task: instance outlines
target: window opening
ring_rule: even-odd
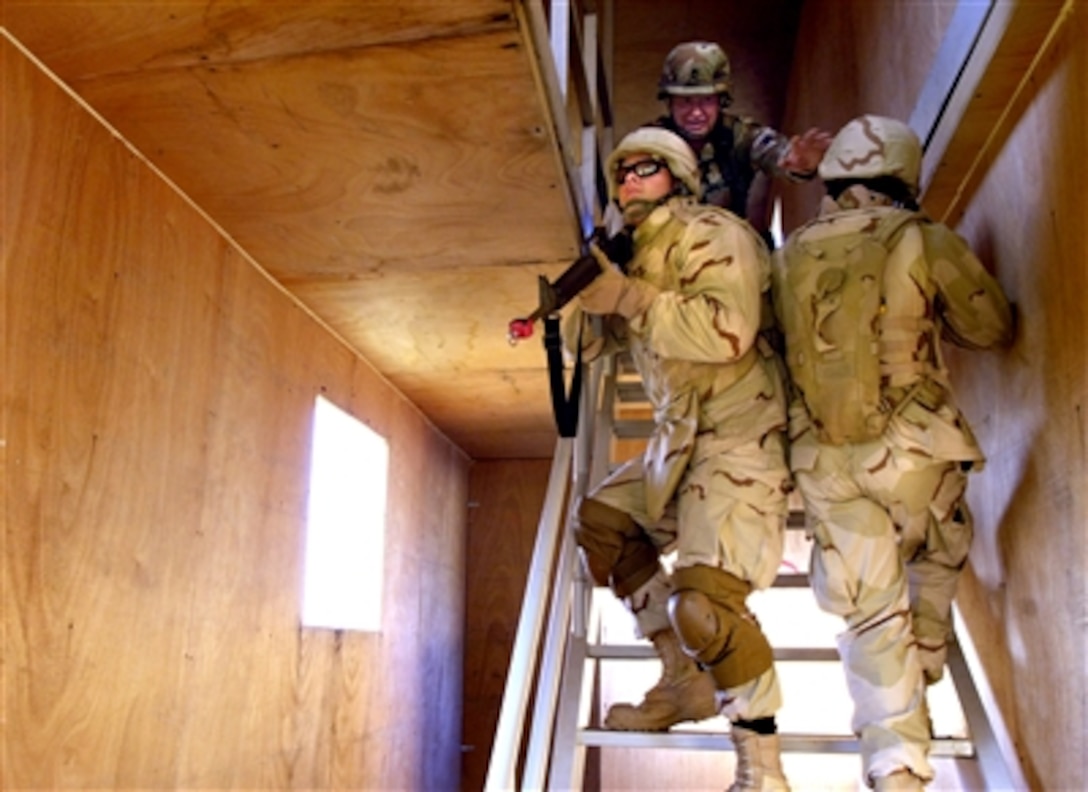
[[[314,409],[308,506],[306,527],[302,626],[379,632],[381,628],[385,518],[389,452],[387,440],[322,396],[317,396]]]

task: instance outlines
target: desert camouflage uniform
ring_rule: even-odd
[[[801,260],[805,244],[853,229],[858,234],[894,212],[908,219],[889,251],[879,289],[879,422],[871,437],[841,442],[807,405],[806,394],[795,392],[790,408],[790,464],[806,505],[814,540],[811,575],[813,589],[822,608],[845,618],[847,629],[839,638],[839,647],[855,709],[853,726],[861,738],[864,772],[871,781],[905,768],[924,781],[934,776],[927,759],[930,737],[924,686],[941,678],[950,628],[950,606],[972,540],[972,521],[964,496],[968,471],[981,469],[985,459],[952,395],[938,340],[943,337],[965,347],[986,348],[1011,341],[1011,312],[999,286],[956,234],[919,214],[887,206],[845,209],[826,198],[825,213],[793,233],[774,263],[775,310],[784,326],[790,372],[801,371],[801,349],[817,323],[841,321],[840,328],[861,324],[845,299],[825,313],[807,296],[791,303],[789,269]],[[827,395],[850,401],[853,385],[826,378]]]
[[[628,348],[654,410],[656,429],[643,455],[625,463],[588,495],[584,504],[604,504],[633,517],[641,536],[634,541],[639,551],[611,567],[610,585],[634,614],[643,637],[670,628],[666,605],[674,587],[706,591],[713,600],[745,620],[742,645],[711,670],[719,689],[727,690],[723,712],[732,719],[772,716],[781,703],[769,645],[744,603],[749,590],[764,588],[773,581],[782,555],[789,475],[784,453],[785,393],[772,352],[757,348],[762,296],[770,286],[769,254],[750,226],[727,212],[695,204],[691,198],[673,198],[657,208],[634,230],[635,255],[628,267],[629,277],[647,281],[661,290],[645,312],[628,321],[609,316],[611,334],[583,338],[582,345],[590,357]],[[590,557],[608,556],[611,549],[583,531],[578,540]],[[579,310],[566,318],[564,333],[570,348],[580,322],[589,333]],[[674,579],[664,576],[657,556],[676,547]]]

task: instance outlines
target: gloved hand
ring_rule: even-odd
[[[591,244],[590,250],[601,266],[602,274],[581,291],[578,296],[580,306],[584,312],[591,314],[617,314],[630,319],[644,312],[659,292],[657,288],[647,282],[625,276],[619,270],[595,244]]]

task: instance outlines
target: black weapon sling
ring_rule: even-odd
[[[559,435],[564,438],[574,437],[577,433],[582,372],[581,327],[579,331],[569,394],[566,390],[559,315],[553,314],[545,317],[544,345],[546,350],[550,379],[550,386],[553,411]]]

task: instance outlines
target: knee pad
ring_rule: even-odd
[[[669,619],[687,654],[696,660],[711,673],[719,689],[733,688],[757,678],[773,665],[773,652],[756,619],[747,609],[742,600],[739,604],[715,600],[702,591],[688,588],[676,591],[669,599]]]
[[[659,566],[657,549],[639,525],[627,514],[614,507],[587,497],[578,507],[579,522],[574,532],[577,544],[582,548],[591,575],[598,585],[609,585],[618,596],[627,597],[654,576]]]
[[[683,590],[670,595],[668,610],[670,621],[687,654],[705,663],[714,659],[711,649],[717,644],[722,627],[716,610],[708,597],[701,592],[692,590]]]
[[[660,567],[658,550],[646,535],[635,538],[625,538],[620,557],[616,561],[611,571],[610,585],[614,593],[621,598],[629,597],[652,578]]]

